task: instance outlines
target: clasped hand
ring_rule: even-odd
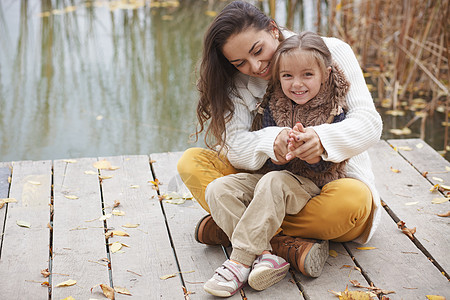
[[[320,155],[325,151],[319,137],[315,131],[311,128],[305,128],[301,123],[297,123],[291,130],[286,129],[280,132],[274,143],[274,151],[278,161],[272,161],[277,164],[285,164],[296,157],[307,162],[307,163],[311,164],[319,162],[321,158]]]

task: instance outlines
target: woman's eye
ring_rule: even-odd
[[[262,51],[262,47],[258,49],[255,53],[255,55],[259,55]]]
[[[237,68],[242,67],[245,62],[243,61],[238,64],[234,66]]]

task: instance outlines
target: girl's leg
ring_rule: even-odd
[[[370,190],[364,183],[358,180],[350,178],[343,178],[331,182],[324,186],[320,194],[310,200],[304,208],[299,213],[292,215],[287,215],[282,224],[283,234],[290,236],[298,236],[304,238],[310,238],[324,240],[330,240],[340,242],[350,241],[356,238],[362,234],[366,228],[367,224],[371,221],[372,197]]]
[[[185,151],[179,161],[178,160],[177,168],[181,178],[194,197],[207,212],[210,212],[209,208],[205,200],[205,190],[208,184],[214,180],[229,174],[232,174],[237,172],[228,161],[226,157],[222,155],[219,157],[216,152],[208,149],[198,148],[190,148]]]

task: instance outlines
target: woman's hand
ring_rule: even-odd
[[[309,163],[315,163],[320,161],[320,157],[323,153],[324,149],[319,137],[313,129],[309,127],[305,128],[300,124],[296,124],[290,132],[290,136],[289,137],[290,141],[286,158],[287,162],[295,157],[297,157]],[[293,146],[295,145],[300,145],[297,147]]]
[[[277,162],[272,159],[272,162],[276,164],[281,165],[286,164],[289,160],[286,159],[286,155],[288,154],[289,150],[288,151],[289,133],[289,129],[284,129],[279,133],[274,142],[274,152],[278,162]]]

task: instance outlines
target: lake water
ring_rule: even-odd
[[[55,0],[27,1],[5,0],[0,2],[0,161],[53,159],[153,153],[171,151],[181,151],[192,146],[203,146],[203,142],[189,143],[189,134],[194,131],[196,122],[195,109],[197,99],[195,70],[201,51],[203,35],[215,12],[220,11],[229,1],[117,1],[59,1]],[[294,30],[312,29],[313,20],[303,16],[294,22]],[[435,142],[426,140],[438,148],[442,146],[441,127],[430,125],[432,136],[441,139]],[[285,25],[286,14],[284,9],[277,9],[276,19],[281,25]],[[306,17],[313,8],[305,1],[304,8]],[[255,2],[263,8],[267,10],[266,3]],[[384,122],[390,126],[391,121],[388,116]],[[283,5],[284,1],[277,1],[278,5]],[[384,137],[390,137],[386,130]]]

